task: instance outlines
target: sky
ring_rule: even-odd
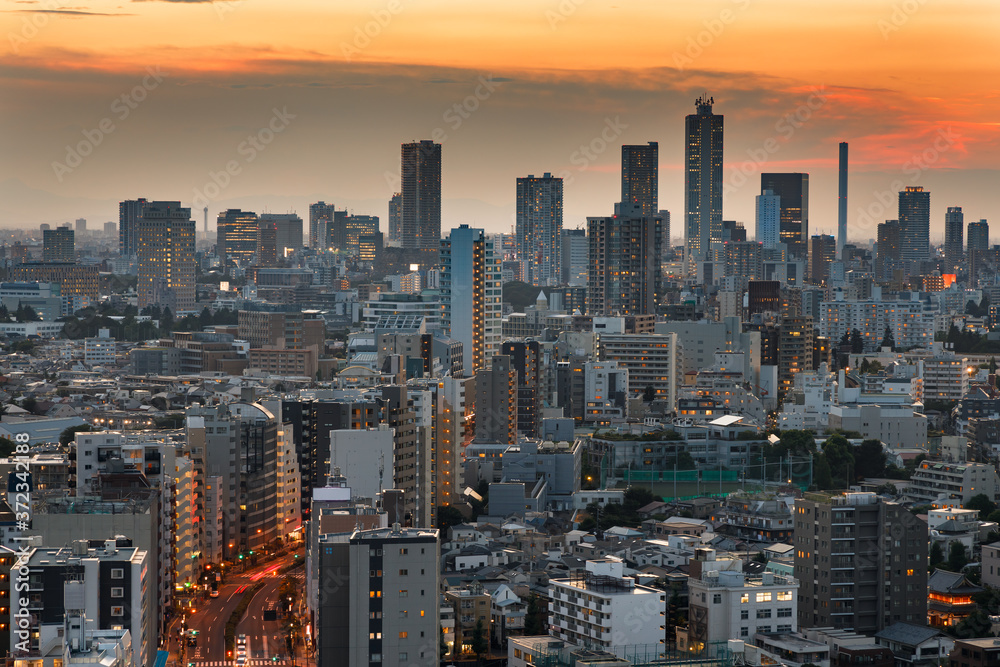
[[[499,232],[513,227],[516,177],[548,172],[565,178],[564,227],[583,227],[587,216],[609,215],[620,196],[620,145],[659,141],[660,171],[659,205],[672,213],[672,238],[682,236],[684,121],[700,94],[714,97],[716,113],[725,115],[724,219],[743,221],[753,237],[754,205],[762,171],[797,171],[810,173],[810,233],[836,232],[838,143],[850,142],[849,240],[866,242],[875,236],[875,224],[896,215],[896,192],[910,184],[931,190],[931,240],[942,238],[945,208],[962,205],[967,221],[1000,217],[996,156],[1000,155],[1000,65],[995,38],[1000,26],[995,0],[506,0],[502,2],[426,0],[241,0],[221,1],[0,0],[0,227],[24,229],[86,217],[92,227],[117,219],[117,201],[139,197],[183,201],[201,227],[206,206],[213,230],[217,213],[227,207],[308,215],[308,204],[320,200],[387,220],[387,200],[398,187],[400,143],[428,138],[442,142],[443,230],[465,223]]]

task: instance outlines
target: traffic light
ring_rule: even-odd
[[[243,554],[240,554],[239,557],[240,560],[243,560],[244,556]]]

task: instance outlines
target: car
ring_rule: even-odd
[[[213,588],[210,592],[210,597],[212,598],[216,598],[220,595],[218,590]]]
[[[245,655],[242,655],[237,657],[236,661],[236,665],[237,665],[241,666],[246,664],[247,659]]]
[[[238,637],[237,642],[240,644],[246,644],[246,642],[247,638],[245,634],[240,634]]]

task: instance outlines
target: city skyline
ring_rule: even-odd
[[[2,61],[16,105],[4,107],[4,121],[22,131],[9,138],[7,168],[0,173],[0,226],[24,228],[76,219],[113,220],[117,202],[143,195],[201,208],[305,213],[309,203],[323,199],[358,213],[385,217],[398,173],[398,144],[422,138],[446,142],[442,181],[442,230],[467,222],[492,232],[509,231],[516,207],[509,183],[523,173],[566,172],[566,228],[578,228],[617,199],[619,146],[656,141],[660,144],[660,208],[678,215],[683,207],[683,117],[704,91],[716,98],[716,111],[729,117],[724,164],[724,216],[752,225],[756,182],[763,171],[810,172],[813,208],[810,232],[836,233],[838,142],[852,142],[848,236],[862,242],[875,237],[875,225],[891,216],[900,186],[921,185],[936,195],[931,211],[931,238],[941,239],[947,206],[961,206],[971,218],[990,218],[997,201],[984,185],[996,173],[989,158],[998,142],[993,97],[968,87],[964,72],[980,81],[997,80],[974,56],[996,19],[982,2],[962,2],[960,11],[926,6],[895,16],[892,3],[850,3],[851,22],[824,22],[778,3],[731,2],[643,8],[644,21],[634,21],[638,10],[597,3],[469,9],[453,23],[446,5],[397,11],[375,2],[338,10],[305,4],[287,12],[273,2],[131,3],[126,13],[110,2],[94,2],[70,15],[50,14],[33,32],[22,27],[42,11],[11,2],[5,19],[14,38]],[[667,17],[673,27],[666,37],[605,54],[589,54],[581,45],[592,31],[649,30]],[[336,26],[322,44],[311,32],[289,45],[280,30],[315,19]],[[145,47],[161,39],[162,26],[182,26],[186,33],[168,38],[181,49],[153,49],[159,62],[150,62]],[[548,39],[545,60],[529,60],[517,51],[518,39]],[[929,34],[953,55],[944,64],[922,47]],[[769,48],[768,35],[795,27],[795,43]],[[430,34],[436,46],[414,59],[414,40]],[[495,14],[488,36],[475,40],[473,28]],[[332,165],[328,153],[333,145],[353,159]],[[114,31],[114,46],[98,51],[90,45]],[[65,148],[89,141],[77,163]],[[837,58],[848,48],[866,58]],[[787,48],[799,49],[793,63],[783,57]],[[245,139],[268,128],[256,145]],[[230,47],[220,54],[219,35]],[[936,31],[942,21],[956,29]]]

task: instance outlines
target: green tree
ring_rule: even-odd
[[[63,430],[59,437],[60,445],[67,446],[74,441],[76,432],[89,432],[97,430],[92,425],[88,424],[82,424],[84,425],[73,426]]]
[[[648,403],[653,401],[656,397],[656,393],[655,388],[651,385],[647,385],[644,391],[644,401]]]
[[[829,463],[826,456],[821,452],[815,452],[813,455],[813,482],[817,489],[822,490],[829,490],[835,488]]]
[[[864,353],[864,340],[859,330],[857,329],[853,329],[850,336],[851,352],[857,354]]]
[[[169,307],[165,307],[162,312],[160,319],[159,317],[160,324],[160,328],[164,333],[168,333],[172,331],[174,326],[174,317]]]
[[[532,593],[529,599],[525,618],[524,631],[525,636],[538,636],[546,633],[546,628],[547,612],[540,603],[539,597],[536,593]]]
[[[997,510],[997,505],[991,501],[986,494],[976,494],[964,505],[964,509],[971,510],[975,510],[979,511],[979,520],[985,520],[993,511]]]
[[[484,623],[481,617],[477,622],[472,634],[471,643],[471,647],[474,654],[479,658],[488,651],[488,641],[485,635]]]
[[[0,437],[0,458],[9,458],[15,451],[16,447],[16,443],[9,438],[4,437]]]
[[[21,403],[21,407],[25,410],[32,414],[37,414],[37,400],[33,397],[29,397],[24,399]]]
[[[965,546],[959,541],[954,541],[950,546],[947,564],[949,571],[959,573],[969,562]]]
[[[940,542],[934,541],[931,545],[929,551],[929,571],[932,572],[940,566],[944,561],[944,554]]]
[[[866,439],[858,446],[854,448],[854,452],[855,474],[857,478],[881,477],[885,471],[887,458],[880,441],[876,439]]]
[[[437,509],[438,528],[443,536],[451,526],[458,525],[464,522],[464,518],[460,511],[452,505],[440,506]]]
[[[853,453],[853,449],[847,439],[838,433],[829,437],[823,444],[823,453],[828,462],[835,487],[839,489],[848,488],[853,481],[853,474],[855,462]]]
[[[1000,524],[1000,510],[993,510],[987,517],[986,521]]]
[[[880,348],[888,347],[890,350],[895,351],[896,345],[893,333],[890,327],[886,326],[883,338],[880,344]]]

